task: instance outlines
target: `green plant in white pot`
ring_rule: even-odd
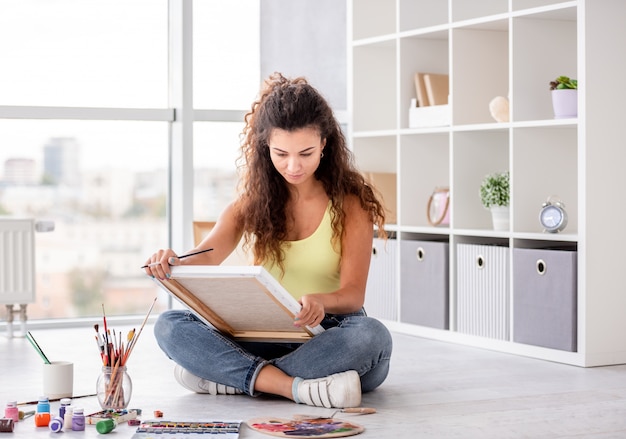
[[[504,172],[499,172],[486,175],[483,180],[480,187],[480,196],[483,206],[491,211],[494,230],[509,230],[509,215],[510,193],[510,186],[509,171]]]
[[[578,99],[577,97],[578,83],[576,79],[572,79],[566,76],[559,76],[554,80],[549,82],[549,86],[552,94],[553,109],[555,118],[573,118],[577,117]]]

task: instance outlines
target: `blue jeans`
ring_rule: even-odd
[[[161,314],[154,327],[155,337],[160,347],[169,358],[196,376],[215,382],[234,387],[249,395],[255,395],[254,384],[261,369],[270,363],[290,376],[307,379],[318,378],[353,369],[359,373],[363,392],[371,391],[380,385],[388,375],[390,358],[392,350],[392,338],[386,327],[377,320],[366,316],[363,310],[357,313],[337,315],[327,314],[321,325],[327,330],[304,343],[236,342],[201,321],[191,312],[184,310],[170,310]]]

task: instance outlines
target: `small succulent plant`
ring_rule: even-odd
[[[558,76],[555,80],[550,82],[550,90],[573,89],[577,89],[577,79],[571,79],[566,76]]]

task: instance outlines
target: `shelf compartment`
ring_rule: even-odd
[[[446,24],[448,23],[448,2],[439,0],[400,0],[399,5],[399,22],[400,32],[420,28],[426,28]]]
[[[409,110],[411,106],[411,99],[417,99],[415,79],[415,74],[419,72],[422,73],[449,74],[449,48],[448,31],[430,34],[401,38],[400,40],[400,97],[399,101],[401,118],[400,125],[403,128],[409,128]]]
[[[480,17],[501,14],[508,12],[508,2],[501,0],[474,0],[470,2],[466,0],[452,0],[452,21],[454,22],[472,19]]]
[[[508,31],[488,30],[472,27],[465,27],[452,29],[452,53],[451,93],[453,108],[452,120],[454,125],[473,124],[481,124],[494,122],[489,109],[490,102],[497,96],[509,97],[509,91],[509,35]],[[508,30],[508,21],[504,20],[498,23]]]
[[[486,175],[497,172],[509,171],[509,133],[506,129],[496,131],[475,131],[453,132],[452,137],[453,168],[452,215],[453,228],[483,230],[488,231],[493,230],[492,220],[490,211],[484,208],[480,199],[480,185]]]
[[[449,133],[432,133],[430,134],[406,135],[400,137],[400,155],[402,159],[400,163],[400,207],[401,214],[400,223],[407,226],[430,227],[428,221],[426,212],[429,198],[436,187],[450,187],[449,168]]]
[[[578,230],[578,189],[577,130],[576,126],[552,126],[554,127],[514,128],[512,135],[513,167],[512,174],[511,195],[514,232],[543,233],[539,220],[539,213],[542,205],[550,195],[557,195],[565,205],[565,209],[568,215],[568,224],[563,232],[570,234],[576,234]]]
[[[362,172],[374,172],[397,173],[396,162],[396,136],[392,135],[384,136],[362,137],[354,137],[352,147],[357,166]]]
[[[575,20],[562,19],[563,13],[558,15],[559,19],[553,19],[555,12],[536,14],[512,18],[512,83],[511,116],[513,121],[537,120],[554,118],[549,82],[562,75],[577,79],[577,24]]]
[[[396,120],[397,116],[396,110],[397,104],[395,97],[396,93],[396,45],[394,40],[370,45],[353,47],[353,109],[354,131],[388,130],[397,128]]]
[[[528,9],[548,7],[546,8],[552,8],[558,5],[562,4],[566,6],[573,3],[571,0],[512,0],[512,11],[518,11]]]
[[[354,40],[396,33],[396,0],[352,0],[352,9],[353,37]]]

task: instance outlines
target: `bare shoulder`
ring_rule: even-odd
[[[346,217],[346,224],[353,224],[364,223],[371,224],[370,217],[367,211],[363,207],[358,197],[354,195],[347,195],[344,201],[344,210]]]
[[[242,226],[238,221],[239,216],[237,212],[236,201],[233,201],[226,206],[219,216],[217,220],[217,225],[237,232],[241,232]]]

